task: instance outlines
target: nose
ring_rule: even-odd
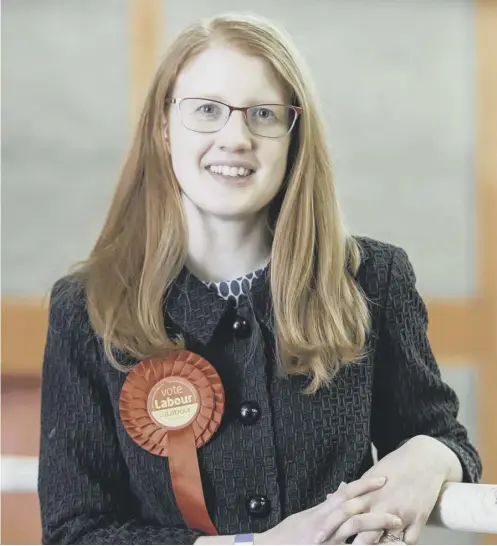
[[[240,150],[251,149],[253,140],[251,133],[247,126],[243,112],[239,111],[233,111],[225,126],[217,133],[217,138],[218,144],[221,148],[231,150]]]

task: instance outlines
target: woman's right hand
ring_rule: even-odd
[[[271,529],[258,535],[255,543],[262,544],[343,544],[349,537],[364,531],[383,530],[390,530],[402,527],[402,521],[396,515],[387,513],[369,513],[367,504],[363,495],[381,488],[385,483],[385,478],[362,478],[357,481],[341,485],[336,492],[329,494],[324,502],[310,509],[289,516],[279,524]]]

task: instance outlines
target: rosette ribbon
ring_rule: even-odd
[[[157,456],[167,457],[176,502],[188,527],[200,530],[210,535],[218,535],[217,531],[208,513],[204,497],[198,461],[197,450],[211,439],[221,423],[225,402],[224,389],[217,371],[208,361],[193,352],[182,350],[173,353],[164,358],[149,358],[139,363],[130,371],[121,391],[119,405],[121,419],[128,434],[139,446]]]

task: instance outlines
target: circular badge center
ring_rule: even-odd
[[[150,392],[148,399],[148,411],[153,420],[160,426],[172,429],[180,429],[185,428],[191,424],[195,419],[200,409],[200,397],[198,392],[194,385],[189,381],[180,377],[173,376],[165,378],[157,383]]]

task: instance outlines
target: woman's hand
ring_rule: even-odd
[[[419,541],[420,535],[434,507],[443,484],[450,476],[458,475],[455,466],[460,465],[456,456],[445,446],[436,440],[425,436],[418,436],[413,438],[396,450],[383,458],[362,477],[367,478],[378,476],[387,476],[387,481],[384,487],[370,493],[365,496],[372,512],[384,513],[389,512],[397,515],[403,520],[403,541],[408,544],[415,544]],[[378,543],[382,535],[379,531],[360,532],[352,544],[371,544]],[[402,533],[396,532],[388,536],[397,535],[402,538]]]
[[[290,516],[273,528],[257,536],[255,544],[342,544],[347,538],[361,532],[369,532],[374,531],[382,534],[384,529],[391,529],[402,528],[402,521],[393,514],[376,511],[373,513],[369,512],[369,506],[366,501],[367,495],[381,490],[385,483],[385,478],[376,476],[359,480],[348,484],[342,484],[336,492],[329,495],[325,501],[312,508]]]

